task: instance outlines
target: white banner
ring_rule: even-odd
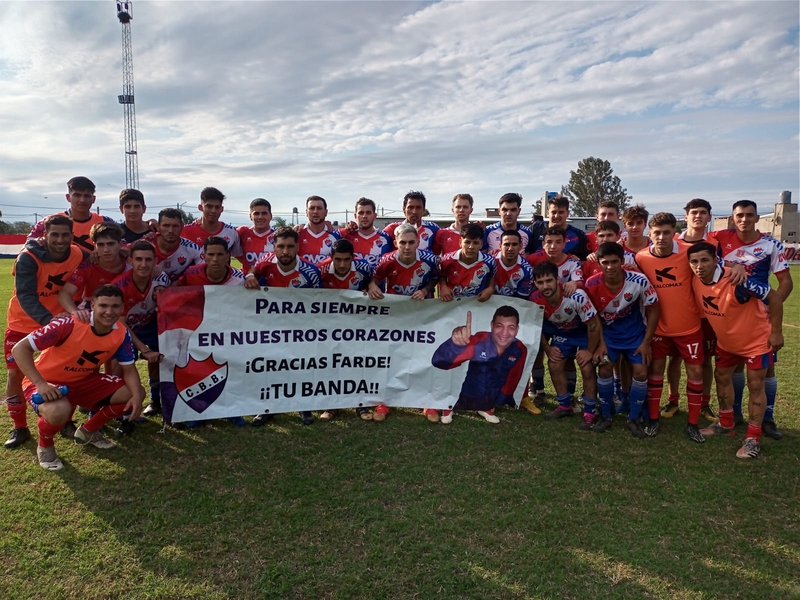
[[[791,264],[796,264],[800,263],[800,244],[788,243],[783,244],[787,261]]]
[[[542,319],[541,307],[520,299],[495,296],[483,304],[472,298],[445,303],[434,299],[420,301],[388,294],[384,300],[372,301],[359,292],[273,288],[255,291],[225,286],[166,289],[159,297],[159,347],[165,358],[161,365],[161,391],[165,417],[169,423],[265,413],[385,405],[422,408],[485,410],[501,402],[520,403],[539,345]]]

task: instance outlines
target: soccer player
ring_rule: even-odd
[[[677,356],[683,359],[687,375],[686,390],[689,410],[686,432],[691,440],[698,443],[706,441],[699,430],[699,418],[702,404],[704,349],[704,344],[699,311],[692,301],[694,293],[692,287],[693,275],[684,250],[675,240],[677,221],[671,213],[661,212],[654,215],[649,222],[649,236],[652,244],[636,253],[636,263],[642,272],[652,284],[659,298],[660,311],[658,324],[652,342],[652,360],[649,366],[648,389],[648,403],[650,422],[648,433],[655,436],[659,430],[660,402],[663,390],[667,356]]]
[[[420,191],[410,191],[404,196],[403,203],[403,210],[405,217],[405,221],[391,223],[384,228],[384,232],[397,241],[395,230],[403,224],[410,224],[415,227],[418,233],[418,249],[426,251],[431,249],[436,233],[440,228],[437,224],[431,221],[423,220],[426,207],[426,196]]]
[[[700,431],[705,436],[717,434],[734,435],[733,387],[732,374],[737,365],[745,363],[747,370],[747,384],[749,392],[749,419],[746,437],[736,456],[743,459],[756,458],[760,453],[760,437],[766,403],[765,379],[768,366],[774,363],[774,355],[784,344],[782,332],[783,300],[779,293],[750,275],[744,284],[735,285],[731,282],[728,270],[718,264],[715,246],[707,242],[697,242],[687,252],[692,269],[697,277],[694,284],[696,302],[717,335],[717,351],[715,375],[719,406],[719,421]],[[768,303],[768,311],[762,300]]]
[[[586,259],[589,253],[586,234],[581,230],[573,226],[568,224],[569,210],[569,198],[562,196],[556,196],[548,199],[548,228],[559,227],[565,229],[565,239],[564,252],[575,256],[582,261]]]
[[[318,196],[309,196],[306,201],[306,214],[309,222],[299,233],[298,248],[298,255],[304,261],[316,266],[331,256],[331,247],[335,241],[342,238],[338,230],[328,231],[326,227],[326,219],[328,212],[326,199]]]
[[[542,249],[527,257],[527,260],[533,268],[541,262],[550,262],[558,267],[559,283],[565,286],[564,290],[566,295],[572,294],[575,290],[583,286],[583,277],[580,261],[574,256],[568,255],[565,251],[568,233],[563,227],[552,226],[545,229]]]
[[[461,193],[454,196],[451,203],[451,209],[454,216],[454,221],[449,227],[439,230],[435,235],[432,250],[435,255],[440,256],[458,251],[461,247],[461,231],[465,225],[469,224],[469,219],[473,211],[474,200],[470,194]]]
[[[237,257],[242,266],[242,270],[246,275],[264,254],[274,251],[274,231],[271,227],[272,214],[270,202],[263,198],[257,198],[250,202],[249,213],[253,226],[241,226],[236,229],[240,240],[242,255]]]
[[[122,312],[123,303],[122,292],[115,286],[103,285],[93,293],[90,323],[83,323],[70,316],[57,318],[47,325],[34,331],[15,345],[12,352],[14,359],[25,376],[23,383],[25,397],[39,416],[38,429],[39,436],[37,454],[40,466],[48,470],[60,470],[64,467],[54,448],[54,436],[70,418],[77,405],[93,410],[95,414],[74,432],[74,440],[78,445],[89,444],[102,449],[112,448],[116,445],[101,433],[101,429],[112,419],[127,415],[129,419],[136,419],[141,411],[144,394],[134,362],[134,355],[128,330],[118,322]],[[99,373],[99,366],[112,358],[118,360],[123,372],[123,378]],[[37,391],[45,401],[38,405],[31,402],[31,397]],[[68,386],[67,395],[62,395],[59,386]],[[40,355],[34,362],[34,353],[40,351]]]
[[[204,248],[204,241],[211,236],[219,237],[225,240],[232,256],[242,256],[240,240],[237,231],[234,227],[219,220],[224,209],[223,202],[226,197],[221,191],[213,187],[206,187],[201,192],[198,207],[202,214],[196,221],[184,227],[181,236]]]
[[[748,275],[754,277],[760,284],[769,285],[770,272],[774,274],[778,281],[777,294],[784,302],[793,290],[793,282],[782,244],[770,236],[762,234],[755,228],[759,218],[757,204],[749,200],[742,200],[733,204],[732,213],[735,229],[716,232],[716,239],[719,244],[725,263],[743,264]],[[774,417],[774,408],[777,391],[777,381],[775,374],[774,365],[768,365],[765,381],[767,404],[763,421],[763,433],[776,440],[782,439],[783,435],[776,425]],[[741,419],[742,396],[744,385],[744,375],[742,370],[738,370],[738,374],[734,375],[734,388],[736,392],[734,410],[737,420]],[[776,305],[772,302],[769,310]]]
[[[82,262],[85,253],[75,245],[71,245],[73,220],[64,215],[51,215],[44,219],[45,245],[41,245],[36,241],[29,241],[16,259],[12,272],[14,279],[14,288],[8,308],[4,345],[7,371],[6,396],[6,405],[14,427],[4,446],[9,449],[19,446],[30,438],[25,404],[22,389],[23,376],[12,356],[13,346],[39,327],[47,324],[63,310],[58,301],[58,294],[70,273]],[[74,425],[64,433],[74,432]]]
[[[528,299],[533,290],[532,269],[529,263],[520,254],[522,247],[520,232],[513,230],[507,230],[502,233],[501,238],[500,250],[497,256],[496,263],[497,269],[495,277],[495,293],[500,295],[518,297]]]
[[[649,215],[648,211],[642,205],[635,205],[623,211],[622,220],[628,238],[621,243],[624,249],[635,254],[640,250],[648,246],[650,242],[649,238],[644,235]]]
[[[94,291],[101,285],[110,283],[130,267],[120,254],[122,232],[120,226],[114,222],[104,222],[93,225],[90,232],[90,237],[94,244],[94,250],[98,257],[96,264],[89,259],[82,262],[69,277],[68,281],[59,292],[58,299],[64,310],[85,323],[90,317],[90,306]],[[80,298],[77,304],[74,298]]]
[[[607,242],[622,244],[621,234],[626,232],[621,231],[618,221],[613,220],[606,220],[598,223],[594,233],[594,244],[597,248],[601,244]],[[599,265],[594,250],[581,265],[582,272],[584,279],[601,272],[602,270]],[[636,268],[635,259],[635,254],[625,249],[624,267],[629,267]]]
[[[70,179],[67,183],[68,191],[66,198],[70,205],[69,209],[60,214],[70,217],[73,221],[73,243],[90,253],[94,248],[89,232],[94,224],[106,222],[114,222],[112,218],[91,212],[91,208],[95,201],[95,184],[88,178],[80,176]],[[35,225],[28,236],[28,241],[40,239],[45,234],[44,219]]]
[[[633,380],[630,392],[630,410],[627,427],[636,438],[646,437],[647,429],[643,431],[639,423],[639,416],[647,394],[648,366],[652,357],[651,342],[659,320],[660,306],[655,290],[646,276],[638,272],[623,269],[624,253],[623,247],[615,243],[602,243],[596,252],[603,273],[592,276],[586,283],[586,292],[597,310],[603,326],[603,338],[608,361],[604,360],[598,367],[598,393],[601,404],[601,420],[593,425],[593,431],[602,433],[611,427],[613,400],[613,367],[620,355],[626,357],[632,368]]]
[[[122,290],[124,302],[122,315],[125,323],[130,331],[134,348],[148,363],[149,384],[151,401],[143,413],[144,416],[154,416],[161,413],[159,364],[161,357],[159,352],[157,323],[157,294],[171,283],[168,275],[163,272],[155,276],[156,252],[154,245],[145,240],[138,240],[132,244],[128,260],[132,268],[111,282]]]
[[[530,229],[526,226],[519,223],[518,219],[521,212],[522,196],[516,193],[506,193],[498,200],[498,211],[500,215],[500,221],[487,226],[484,234],[484,250],[493,254],[500,250],[502,233],[509,230],[516,231],[520,234],[523,249],[527,248],[532,238]]]
[[[519,329],[519,315],[517,310],[510,306],[502,306],[495,311],[491,324],[491,331],[471,334],[471,312],[467,311],[466,324],[455,328],[451,337],[442,343],[431,358],[433,366],[440,369],[449,370],[469,361],[467,372],[454,410],[476,410],[487,422],[495,424],[501,422],[493,413],[494,406],[514,404],[513,394],[523,373],[527,350],[523,343],[515,338]],[[451,423],[453,411],[446,411],[447,415],[442,417],[442,423]]]
[[[710,203],[703,199],[695,198],[688,202],[684,208],[685,213],[686,227],[676,238],[679,243],[686,246],[687,249],[697,242],[711,239],[714,244],[715,233],[706,231],[712,218],[712,209]]]
[[[490,255],[479,250],[483,244],[483,228],[476,224],[466,224],[461,231],[461,250],[442,256],[440,267],[439,292],[440,300],[448,302],[457,297],[477,297],[479,301],[485,302],[494,294],[494,279],[496,271],[495,259]]]
[[[203,249],[193,242],[182,237],[183,223],[181,211],[172,207],[160,210],[158,217],[158,234],[155,241],[156,255],[156,261],[162,271],[168,275],[171,281],[177,280],[189,267],[203,263]]]
[[[366,260],[372,269],[376,268],[382,256],[394,250],[392,236],[374,227],[374,223],[377,216],[375,202],[368,198],[362,197],[355,203],[355,210],[356,228],[339,228],[339,233],[342,238],[350,241],[354,249],[354,258],[361,260]]]
[[[433,253],[419,249],[419,235],[417,227],[410,223],[402,223],[394,230],[395,242],[398,249],[384,256],[381,260],[369,285],[368,294],[371,299],[376,300],[385,297],[380,285],[385,285],[385,293],[408,296],[416,300],[423,300],[431,295],[439,276],[438,260]],[[389,413],[389,407],[381,403],[376,408],[372,418],[376,422],[383,422]],[[429,421],[433,423],[439,422],[438,411],[426,408],[423,412]]]
[[[298,255],[299,233],[290,227],[281,227],[274,233],[274,253],[265,254],[246,276],[247,286],[257,286],[261,283],[267,286],[293,288],[321,288],[320,270],[315,266],[301,259]],[[273,414],[263,413],[256,416],[251,423],[255,426],[261,426],[272,419]],[[315,419],[310,411],[301,411],[300,414],[303,425],[311,425]]]
[[[599,202],[596,213],[596,217],[599,227],[600,223],[611,222],[619,224],[620,217],[619,206],[616,202],[609,200]],[[595,231],[587,233],[587,247],[590,252],[595,252],[602,242],[597,238],[598,227]],[[627,233],[623,231],[621,237],[622,242],[627,237]]]
[[[144,221],[142,217],[146,210],[145,200],[142,192],[136,189],[126,189],[121,191],[119,197],[120,211],[124,216],[124,221],[121,225],[122,233],[122,244],[127,246],[140,239],[144,239],[151,240],[155,238],[155,234],[152,230],[149,223]]]
[[[579,289],[567,296],[558,281],[558,267],[551,262],[542,262],[533,269],[534,282],[537,289],[531,296],[530,300],[544,308],[544,319],[542,333],[542,348],[548,359],[548,367],[555,390],[558,407],[544,417],[550,419],[573,416],[572,395],[569,391],[565,367],[568,360],[575,360],[580,367],[583,383],[584,420],[581,424],[581,429],[591,429],[595,416],[594,412],[597,401],[597,383],[595,369],[595,360],[599,361],[602,356],[601,346],[602,332],[596,310],[584,291]]]

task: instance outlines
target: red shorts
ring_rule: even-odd
[[[11,369],[20,370],[13,358],[12,353],[14,345],[29,335],[28,334],[15,331],[10,329],[6,329],[5,334],[4,345],[5,359],[7,370],[13,370]]]
[[[702,365],[705,360],[703,331],[699,329],[695,332],[687,335],[670,337],[654,335],[651,342],[652,356],[653,360],[664,358],[668,356],[679,356],[683,359],[685,363],[693,365]]]
[[[701,321],[701,330],[704,341],[706,357],[713,357],[716,353],[717,339],[716,334],[707,319],[703,318]]]
[[[742,364],[746,365],[747,370],[758,370],[765,369],[774,364],[775,360],[775,355],[772,351],[761,355],[748,357],[732,354],[717,346],[716,353],[716,366],[722,368],[734,367]]]
[[[94,373],[78,382],[69,383],[67,398],[72,406],[80,406],[91,409],[99,402],[113,395],[116,391],[125,386],[124,380],[119,377],[102,373]],[[23,391],[25,399],[38,415],[37,406],[30,401],[31,396],[37,391],[33,384],[28,384]],[[57,387],[64,384],[57,382],[48,382]]]

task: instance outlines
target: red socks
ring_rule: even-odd
[[[699,418],[702,405],[702,398],[703,384],[702,380],[687,380],[686,387],[686,391],[688,403],[688,420],[689,424],[696,425],[699,423]]]
[[[9,415],[13,422],[14,428],[23,428],[27,427],[27,403],[17,395],[6,397],[6,402]]]
[[[122,404],[113,404],[107,405],[98,411],[88,420],[83,424],[83,428],[90,433],[99,430],[110,421],[123,415],[126,405],[121,403]]]
[[[54,446],[54,436],[59,432],[63,425],[62,424],[54,425],[46,421],[43,417],[39,417],[37,424],[38,432],[38,446],[43,447],[50,447]]]
[[[663,376],[654,376],[650,375],[648,379],[647,386],[648,386],[647,395],[649,414],[650,420],[658,420],[660,415],[660,400],[662,395],[664,382]]]

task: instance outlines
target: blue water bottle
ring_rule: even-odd
[[[43,398],[38,391],[31,396],[31,400],[34,404],[38,405],[44,402]],[[65,386],[59,386],[58,388],[62,395],[62,396],[66,396],[68,392],[68,387],[64,385]]]

